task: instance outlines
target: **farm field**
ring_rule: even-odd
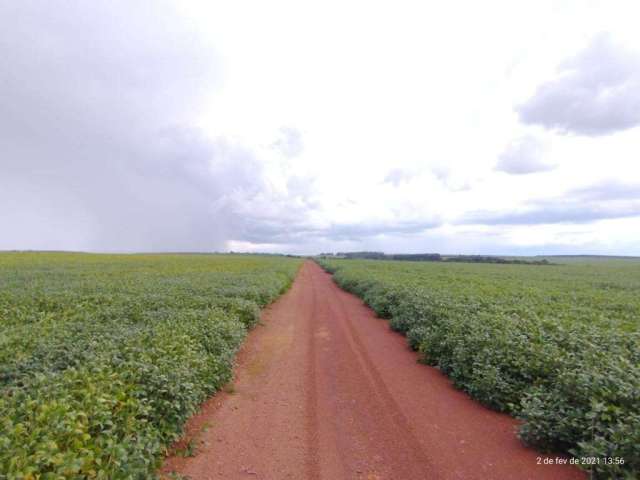
[[[181,435],[183,424],[199,404],[230,379],[234,355],[248,331],[259,319],[260,310],[289,288],[301,261],[277,256],[208,255],[103,255],[56,253],[2,253],[0,261],[0,479],[42,479],[75,478],[119,479],[152,477],[167,446]]]
[[[579,479],[583,474],[568,464],[544,465],[538,461],[566,452],[580,459],[599,458],[597,465],[581,464],[597,478],[636,478],[639,466],[639,263],[625,260],[587,262],[574,260],[562,265],[511,265],[353,260],[320,260],[333,278],[312,262],[278,256],[232,255],[118,255],[63,253],[4,253],[0,259],[0,479],[119,479],[187,476],[194,479],[258,476],[269,478],[419,478],[511,478],[517,471],[526,478]],[[249,331],[261,319],[241,355],[237,376],[227,393],[211,396],[231,380],[236,354]],[[416,364],[414,353],[374,315],[390,319],[392,329],[405,333],[423,361],[437,368]],[[454,388],[443,374],[493,411]],[[529,449],[515,436],[517,422],[504,412],[523,420],[519,435]],[[185,451],[168,449],[179,438]]]
[[[424,362],[437,367],[474,398],[495,409],[509,413],[523,420],[519,435],[524,442],[542,451],[567,452],[578,458],[597,458],[596,465],[582,465],[601,478],[636,478],[640,471],[640,264],[632,260],[590,261],[573,260],[566,264],[537,266],[523,265],[443,264],[436,262],[408,262],[320,259],[322,266],[333,274],[338,285],[362,298],[380,317],[389,318],[391,328],[406,334],[411,347],[420,351]]]

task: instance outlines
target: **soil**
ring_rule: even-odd
[[[405,338],[394,332],[356,297],[341,290],[319,266],[309,260],[302,267],[291,289],[277,301],[263,311],[261,323],[251,332],[239,354],[233,382],[203,405],[200,412],[189,421],[185,438],[175,449],[162,468],[163,473],[175,472],[193,479],[328,479],[400,480],[423,479],[475,479],[554,480],[583,479],[587,476],[575,467],[557,464],[555,455],[548,457],[524,446],[516,436],[517,420],[486,408],[452,386],[450,380],[436,369],[418,363],[416,354],[408,349]],[[553,458],[553,464],[544,464],[544,458]]]

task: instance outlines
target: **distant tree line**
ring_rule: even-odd
[[[402,261],[422,261],[445,262],[485,263],[504,264],[548,265],[552,263],[545,259],[539,260],[526,260],[522,259],[506,258],[495,256],[469,255],[461,255],[443,256],[437,253],[399,254],[386,254],[382,252],[368,251],[361,251],[357,252],[320,253],[320,257],[327,257],[351,259],[391,260]]]
[[[509,259],[493,256],[469,255],[457,255],[444,258],[444,261],[451,262],[489,263],[508,264],[546,265],[550,265],[549,261],[545,259],[537,260],[529,260],[509,258]]]

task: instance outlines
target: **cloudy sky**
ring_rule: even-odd
[[[454,1],[446,2],[166,1],[0,0],[0,249],[57,249],[103,251],[276,251],[296,253],[354,250],[503,254],[592,253],[640,255],[640,4],[636,1]]]

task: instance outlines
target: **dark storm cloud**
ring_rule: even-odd
[[[563,63],[560,67],[557,78],[541,85],[529,100],[517,108],[521,121],[527,124],[535,124],[564,133],[571,133],[590,136],[604,135],[632,128],[640,124],[640,53],[626,50],[617,46],[608,34],[599,34],[583,52]]]
[[[500,156],[498,163],[495,168],[496,170],[511,174],[518,175],[542,172],[552,170],[555,166],[544,162],[543,158],[544,152],[543,146],[539,140],[531,136],[524,136],[511,142]]]
[[[216,55],[182,24],[179,16],[162,2],[61,2],[27,1],[0,3],[0,58],[4,59],[0,75],[0,221],[3,231],[0,248],[120,250],[207,250],[221,247],[233,232],[233,212],[239,201],[260,191],[260,166],[249,151],[220,139],[211,140],[190,125],[206,92],[217,85]]]
[[[506,225],[530,225],[568,223],[581,224],[607,219],[626,218],[640,216],[640,185],[623,184],[612,181],[607,181],[596,184],[572,190],[562,196],[541,201],[533,202],[525,209],[509,212],[490,212],[482,211],[474,212],[466,216],[460,223],[467,224]]]

